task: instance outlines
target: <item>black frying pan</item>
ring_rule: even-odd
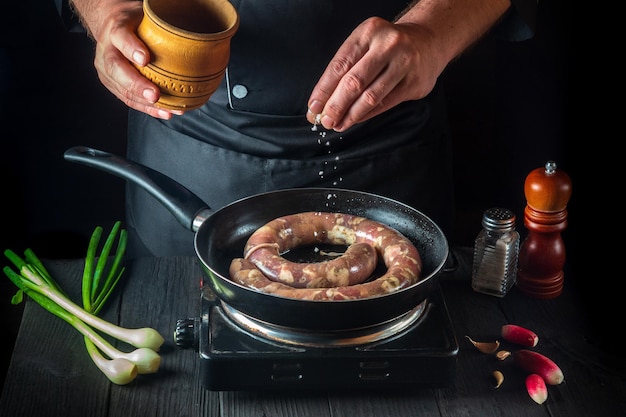
[[[429,218],[420,212],[400,202],[374,194],[336,188],[309,188],[289,189],[258,194],[234,202],[216,211],[211,210],[201,199],[172,179],[150,168],[115,155],[86,147],[72,147],[63,154],[66,160],[101,169],[139,185],[167,207],[183,226],[195,232],[195,248],[198,260],[206,274],[209,286],[222,302],[243,313],[257,319],[278,325],[316,331],[334,331],[363,328],[380,324],[400,316],[423,302],[436,287],[449,253],[448,243],[441,229]],[[364,299],[341,301],[309,301],[285,298],[244,287],[228,279],[228,267],[233,258],[242,256],[245,242],[256,229],[277,217],[306,211],[325,211],[346,213],[369,218],[397,229],[415,244],[423,260],[422,279],[414,285],[392,293]]]

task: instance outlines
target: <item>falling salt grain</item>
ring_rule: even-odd
[[[313,131],[317,131],[318,129],[318,124],[320,124],[321,120],[321,114],[317,114],[315,117],[314,123],[311,129]]]

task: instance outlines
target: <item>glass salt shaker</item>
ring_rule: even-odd
[[[476,237],[474,249],[472,272],[472,287],[475,291],[503,298],[515,283],[516,279],[520,239],[519,234],[515,229],[516,221],[515,213],[507,209],[496,207],[486,210],[483,215],[482,222],[483,228]]]

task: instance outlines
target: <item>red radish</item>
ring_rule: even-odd
[[[541,404],[545,402],[547,398],[548,394],[545,382],[541,376],[537,374],[531,374],[526,377],[525,384],[529,395],[536,403]]]
[[[563,382],[564,376],[561,369],[549,358],[537,352],[525,349],[521,349],[513,353],[514,363],[520,368],[528,372],[540,375],[548,385],[557,385]]]
[[[504,340],[521,345],[529,347],[535,347],[538,342],[538,336],[532,331],[523,327],[516,325],[512,324],[502,325],[501,334]]]

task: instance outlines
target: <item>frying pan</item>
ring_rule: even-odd
[[[103,170],[140,186],[168,209],[184,227],[195,232],[194,243],[197,258],[206,276],[206,282],[221,302],[257,320],[279,326],[315,331],[331,332],[366,328],[382,324],[405,314],[423,302],[436,287],[449,253],[448,243],[442,231],[430,218],[413,208],[392,199],[369,193],[337,188],[293,188],[258,194],[241,199],[214,211],[197,196],[174,180],[157,171],[119,156],[91,148],[76,146],[63,153],[66,160]],[[232,258],[243,256],[243,248],[249,236],[258,228],[277,217],[306,211],[321,211],[340,212],[369,218],[397,229],[414,243],[420,254],[423,264],[421,280],[413,285],[388,294],[353,300],[329,301],[315,301],[292,299],[261,292],[235,283],[229,279],[228,268]]]

